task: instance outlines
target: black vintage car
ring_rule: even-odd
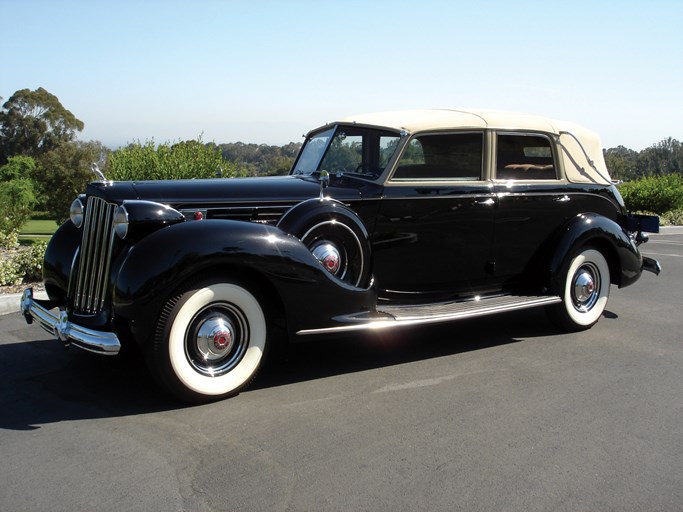
[[[451,110],[424,110],[364,115],[329,124],[310,132],[288,177],[142,182],[95,181],[73,202],[70,221],[59,227],[46,252],[43,275],[49,300],[36,300],[28,289],[22,301],[22,312],[64,342],[100,354],[116,354],[129,343],[142,346],[155,377],[175,396],[188,401],[212,400],[235,394],[253,379],[277,329],[293,340],[332,334],[448,321],[542,306],[562,330],[582,330],[595,324],[605,308],[611,283],[623,288],[638,280],[643,270],[659,273],[659,263],[641,255],[636,247],[647,239],[646,231],[658,231],[658,218],[629,215],[606,169],[598,136],[575,125],[527,115]]]

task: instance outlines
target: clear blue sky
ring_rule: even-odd
[[[17,89],[44,87],[86,124],[80,139],[97,139],[112,147],[136,140],[176,141],[201,137],[205,141],[281,144],[299,140],[308,129],[350,114],[411,108],[454,107],[488,108],[527,112],[578,122],[600,133],[606,148],[621,144],[639,150],[670,136],[683,141],[683,0],[597,1],[399,1],[275,1],[188,1],[102,0],[74,1],[0,0],[0,94],[6,101]]]

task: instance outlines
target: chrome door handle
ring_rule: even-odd
[[[482,201],[475,201],[475,204],[489,206],[495,204],[495,203],[494,199],[490,198],[487,199]]]
[[[554,200],[557,202],[566,202],[570,201],[570,197],[566,194],[560,197],[556,197]]]

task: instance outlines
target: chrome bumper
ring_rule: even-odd
[[[659,275],[661,271],[661,266],[659,262],[655,259],[643,256],[643,270],[651,272],[655,274],[655,275]]]
[[[119,339],[114,333],[99,331],[80,326],[69,321],[66,311],[62,310],[53,311],[41,305],[39,300],[33,298],[33,291],[30,287],[24,291],[20,305],[21,311],[28,324],[32,324],[35,319],[41,327],[66,345],[72,344],[82,349],[92,352],[105,355],[115,355],[119,353],[121,346]]]

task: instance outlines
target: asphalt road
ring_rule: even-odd
[[[282,360],[268,368],[249,391],[221,403],[185,408],[163,397],[139,363],[64,350],[37,327],[27,327],[18,315],[0,316],[0,510],[96,510],[401,511],[429,510],[592,511],[683,511],[683,235],[653,236],[643,252],[658,257],[665,271],[658,277],[647,273],[633,288],[613,289],[605,316],[591,331],[559,335],[540,310],[395,333],[295,345]]]

